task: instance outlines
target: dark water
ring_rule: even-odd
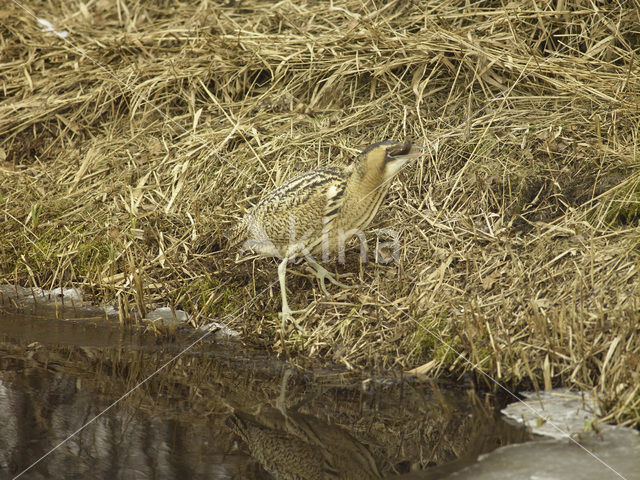
[[[436,478],[471,462],[481,453],[510,442],[524,440],[525,434],[503,423],[494,413],[487,398],[457,384],[420,382],[400,377],[361,377],[332,367],[293,368],[286,362],[262,352],[250,351],[239,344],[225,345],[206,339],[175,359],[196,337],[191,331],[174,339],[158,338],[139,329],[126,329],[91,310],[50,313],[9,313],[0,311],[0,478],[85,478],[144,479],[159,478],[204,479],[253,479],[274,478],[381,478],[428,469],[410,478]],[[282,388],[285,371],[288,378],[287,389]]]

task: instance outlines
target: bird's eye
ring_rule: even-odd
[[[387,149],[387,154],[391,157],[395,157],[401,155],[405,155],[409,153],[411,149],[412,143],[411,145],[411,141],[407,141],[406,143],[398,145],[396,145]]]

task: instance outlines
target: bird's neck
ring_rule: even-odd
[[[381,171],[369,169],[363,161],[353,166],[353,170],[349,179],[347,189],[353,196],[363,200],[366,196],[370,196],[373,191],[380,189],[384,189],[388,186],[388,182],[384,182],[384,177]]]
[[[347,183],[344,202],[343,209],[350,217],[359,219],[354,226],[358,228],[364,228],[372,219],[379,207],[389,187],[389,182],[385,182],[382,174],[366,168],[361,164],[359,165],[354,165],[354,169]]]

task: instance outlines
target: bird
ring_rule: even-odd
[[[260,407],[255,414],[236,410],[226,418],[225,424],[245,442],[254,458],[278,480],[373,480],[382,478],[373,456],[367,447],[354,438],[349,432],[340,426],[327,423],[315,416],[295,411],[279,409],[266,405]]]
[[[385,140],[370,145],[362,151],[349,166],[327,166],[309,171],[287,181],[264,196],[238,223],[227,238],[232,246],[242,244],[242,252],[250,250],[262,257],[275,257],[281,259],[278,269],[282,303],[281,322],[283,332],[289,319],[297,325],[288,304],[286,290],[286,271],[288,263],[304,258],[315,275],[322,290],[328,297],[325,280],[343,288],[351,288],[340,282],[328,271],[317,262],[314,256],[321,253],[324,262],[333,254],[343,254],[346,242],[353,236],[361,233],[372,221],[384,200],[392,180],[406,163],[422,155],[425,148],[406,141]]]
[[[280,393],[275,408],[269,405],[260,405],[254,414],[231,407],[232,411],[224,423],[243,440],[249,448],[251,454],[268,471],[280,480],[373,480],[380,479],[381,475],[375,460],[369,449],[340,426],[331,424],[313,415],[301,413],[296,407],[292,409],[286,407],[286,393],[288,381],[295,371],[289,366],[283,374]]]

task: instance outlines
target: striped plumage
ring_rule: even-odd
[[[325,292],[324,279],[328,279],[334,283],[342,286],[316,260],[326,260],[328,255],[339,253],[350,236],[360,232],[370,224],[385,198],[391,180],[406,162],[421,155],[423,149],[408,142],[383,141],[370,146],[359,155],[354,163],[346,167],[334,166],[322,168],[307,172],[285,183],[268,194],[244,217],[230,237],[232,244],[242,244],[244,250],[251,250],[261,255],[278,257],[282,259],[279,271],[283,302],[283,320],[290,312],[287,305],[284,278],[288,261],[303,255],[314,269]]]
[[[303,246],[313,253],[320,243],[323,229],[333,226],[343,200],[346,187],[346,178],[349,167],[328,167],[307,172],[285,183],[274,190],[264,198],[246,215],[241,223],[241,234],[238,240],[243,241],[248,240],[244,247],[266,256],[293,257],[299,254]]]
[[[339,426],[330,424],[314,416],[294,411],[286,411],[263,405],[255,415],[236,410],[224,423],[245,442],[254,458],[277,479],[342,480],[372,480],[381,478],[375,459],[369,450],[348,432]]]

